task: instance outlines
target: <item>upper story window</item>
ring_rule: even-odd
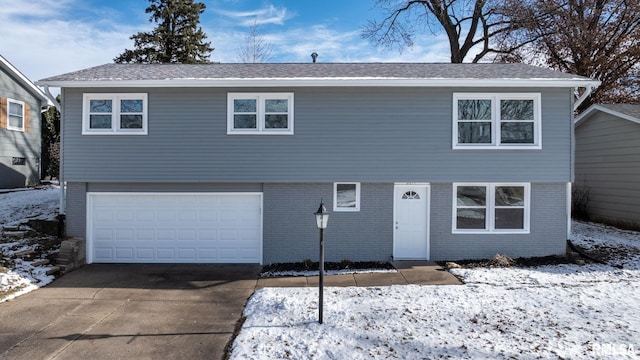
[[[7,99],[7,129],[10,130],[21,131],[25,131],[25,104],[24,102],[11,99]]]
[[[480,183],[458,183],[453,185],[453,233],[529,233],[530,195],[530,183],[506,183],[502,184]]]
[[[541,99],[539,93],[504,93],[494,94],[472,93],[455,93],[453,97],[453,149],[485,149],[489,148],[530,149],[541,149]]]
[[[145,135],[148,133],[147,98],[147,93],[134,93],[110,94],[96,93],[92,94],[86,93],[83,97],[83,120],[82,135],[88,135],[92,134],[103,135],[116,134]]]
[[[227,134],[276,134],[293,135],[293,93],[228,93],[228,111]]]

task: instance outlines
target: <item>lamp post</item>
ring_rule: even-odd
[[[327,226],[329,214],[324,205],[322,199],[320,205],[318,209],[314,214],[316,218],[316,224],[320,232],[319,249],[320,249],[319,272],[319,323],[322,324],[323,322],[323,295],[324,261],[324,250],[323,233]]]

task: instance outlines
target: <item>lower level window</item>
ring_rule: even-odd
[[[530,195],[530,183],[456,183],[453,187],[453,233],[484,233],[488,232],[503,233],[529,233]]]
[[[351,182],[349,183],[334,183],[334,211],[360,211],[360,183]]]

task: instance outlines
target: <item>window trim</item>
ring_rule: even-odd
[[[6,117],[6,129],[14,131],[25,132],[26,128],[26,122],[25,115],[26,117],[25,108],[26,106],[24,101],[14,100],[16,99],[7,98]],[[10,103],[21,105],[22,109],[21,120],[22,118],[22,127],[16,127],[11,125],[10,117],[13,116],[10,112]]]
[[[531,183],[511,183],[507,182],[495,183],[473,183],[460,182],[453,183],[452,200],[452,234],[530,234],[531,195]],[[457,212],[458,208],[457,201],[457,188],[464,186],[482,186],[487,188],[485,227],[484,229],[457,229]],[[495,214],[496,210],[495,199],[495,188],[500,186],[519,187],[524,187],[524,198],[523,229],[495,229]],[[505,208],[504,206],[500,206],[499,209]]]
[[[83,99],[82,122],[82,135],[148,135],[148,93],[83,93]],[[142,117],[142,129],[127,129],[120,128],[120,100],[143,100]],[[111,128],[105,129],[90,129],[90,100],[103,100],[112,100]]]
[[[361,186],[360,182],[334,182],[333,189],[333,211],[338,212],[356,212],[360,211],[361,199]],[[351,208],[343,207],[338,207],[337,196],[337,189],[338,185],[355,185],[356,198],[355,201],[356,202],[355,207]]]
[[[254,92],[229,92],[227,95],[227,135],[294,135],[294,92],[262,92],[258,93]],[[234,128],[234,99],[256,99],[256,129],[238,129]],[[270,128],[265,127],[266,116],[265,105],[265,100],[276,100],[279,99],[284,99],[288,100],[288,116],[287,120],[288,126],[286,129]]]
[[[541,93],[454,93],[452,105],[452,148],[456,150],[476,150],[481,149],[538,150],[542,149],[542,118]],[[533,144],[517,144],[509,143],[501,144],[500,130],[502,121],[499,116],[500,112],[500,100],[534,100],[533,109],[534,113],[533,126],[534,124]],[[470,144],[458,143],[458,100],[491,100],[491,120],[485,120],[485,122],[491,122],[491,143],[483,144]]]

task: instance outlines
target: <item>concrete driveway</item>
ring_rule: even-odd
[[[260,267],[256,265],[180,265],[168,264],[125,265],[104,264],[86,266],[62,277],[48,286],[0,305],[0,359],[220,359],[224,354],[224,348],[229,342],[248,298],[255,290]]]

